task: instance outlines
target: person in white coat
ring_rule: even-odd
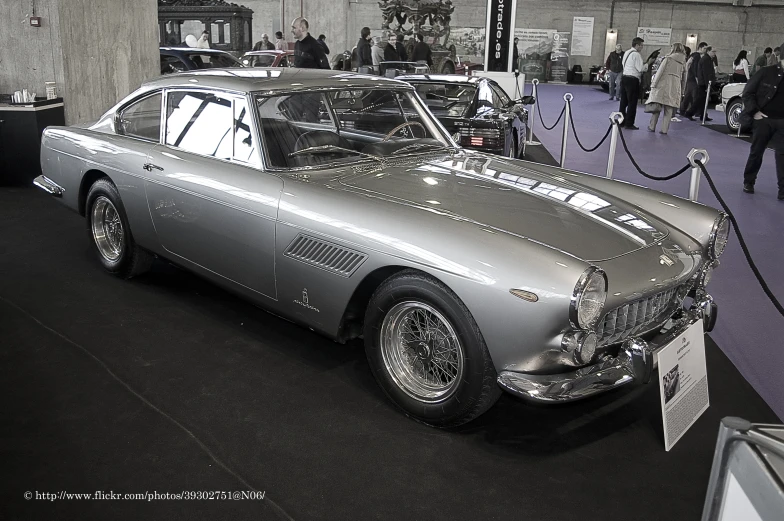
[[[660,133],[667,134],[671,120],[677,108],[681,102],[681,91],[684,66],[686,59],[685,49],[682,43],[674,43],[669,54],[662,61],[651,84],[651,90],[646,105],[646,111],[652,112],[648,130],[654,133],[661,112],[664,112]]]

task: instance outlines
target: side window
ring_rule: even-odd
[[[143,99],[132,104],[123,110],[120,115],[118,133],[122,135],[158,142],[160,137],[161,94],[159,93]]]
[[[234,159],[248,163],[255,163],[257,159],[255,138],[252,132],[251,120],[251,116],[245,99],[236,99],[234,103]]]
[[[288,63],[286,57],[282,57],[282,58],[280,62],[279,67],[288,67]]]
[[[187,70],[187,66],[178,58],[174,56],[164,55],[162,53],[160,57],[161,61],[161,75],[166,74],[180,72]]]
[[[165,143],[198,154],[229,160],[232,156],[232,126],[233,119],[231,98],[204,92],[190,92],[176,91],[168,94],[167,106]]]

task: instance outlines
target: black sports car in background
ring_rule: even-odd
[[[239,60],[229,53],[221,50],[185,47],[159,47],[160,57],[161,75],[192,70],[215,68],[224,68],[245,67]]]
[[[512,100],[495,81],[482,77],[455,75],[404,75],[395,78],[407,82],[416,88],[418,94],[433,114],[446,128],[460,145],[466,148],[480,150],[512,157],[520,157],[527,131],[528,112],[523,105],[533,103],[533,98],[529,95],[520,100]]]

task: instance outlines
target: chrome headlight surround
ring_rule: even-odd
[[[582,274],[575,287],[571,299],[569,317],[572,327],[579,329],[594,329],[602,315],[607,295],[608,282],[605,272],[596,266],[591,266]]]
[[[562,339],[561,347],[564,352],[572,354],[576,363],[582,365],[590,363],[595,355],[598,344],[598,339],[596,333],[592,331],[572,331],[565,334]]]
[[[730,222],[727,215],[725,213],[721,213],[715,220],[709,237],[708,252],[710,259],[716,260],[721,256],[724,251],[729,238],[730,228]]]

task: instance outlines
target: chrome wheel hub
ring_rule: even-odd
[[[444,400],[453,394],[463,376],[465,359],[462,346],[452,325],[441,313],[434,308],[421,302],[405,301],[395,305],[385,317],[381,328],[380,344],[383,360],[387,371],[398,387],[411,397],[417,400],[430,403]]]
[[[742,112],[742,105],[734,105],[729,113],[729,122],[732,129],[737,129],[740,125],[740,116]]]
[[[103,196],[99,196],[94,203],[91,216],[91,227],[94,240],[100,254],[106,259],[110,261],[116,261],[122,254],[124,246],[124,229],[118,212],[110,200]]]

